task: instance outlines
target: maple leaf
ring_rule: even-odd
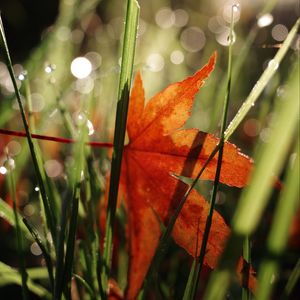
[[[217,144],[219,140],[212,135],[195,129],[181,129],[186,122],[190,115],[195,95],[213,70],[216,59],[215,52],[204,67],[193,75],[182,81],[170,85],[150,99],[146,105],[143,86],[140,72],[136,76],[130,98],[127,126],[129,143],[124,149],[121,179],[121,186],[128,208],[129,251],[130,255],[128,283],[126,294],[126,299],[134,299],[141,287],[158,244],[161,233],[160,226],[160,221],[167,225],[170,218],[187,188],[185,184],[173,177],[172,173],[190,177],[196,176]],[[192,190],[173,228],[172,235],[176,243],[182,247],[191,255],[199,254],[205,224],[209,208],[208,202],[196,191]],[[225,142],[220,182],[231,186],[242,187],[247,183],[247,179],[252,168],[252,160],[241,153],[235,145]],[[215,211],[213,217],[204,263],[213,269],[216,265],[230,231],[221,215]],[[203,180],[214,180],[217,162],[216,156],[207,166],[201,178]],[[200,242],[196,250],[197,238]]]

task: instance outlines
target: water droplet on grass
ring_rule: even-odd
[[[265,27],[270,26],[268,25],[272,24],[273,20],[273,16],[269,13],[262,15],[258,17],[257,23],[258,27],[262,28]]]
[[[46,65],[46,66],[44,70],[47,74],[49,74],[55,71],[56,67],[56,65],[54,64],[50,64]]]
[[[278,62],[273,59],[271,60],[270,60],[268,64],[268,68],[273,68],[271,69],[277,70],[279,66]]]
[[[24,70],[18,75],[18,79],[21,81],[24,81],[27,77],[27,72],[28,71]]]
[[[237,2],[237,4],[234,4],[232,7],[233,12],[238,12],[240,10],[240,6]]]
[[[7,171],[6,167],[2,166],[0,168],[0,174],[4,175],[8,172]]]

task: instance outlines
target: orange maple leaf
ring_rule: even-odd
[[[180,130],[190,116],[195,95],[213,70],[216,59],[216,52],[210,58],[208,63],[198,72],[184,80],[170,85],[164,90],[156,95],[145,105],[144,91],[140,72],[136,76],[132,90],[130,100],[127,127],[130,142],[124,149],[121,180],[121,186],[124,193],[128,209],[129,243],[130,261],[126,299],[134,299],[141,287],[158,244],[161,233],[158,217],[166,225],[186,190],[187,186],[172,176],[172,173],[190,177],[195,177],[217,144],[219,140],[212,135],[195,129]],[[194,189],[190,194],[174,226],[172,235],[176,243],[182,247],[191,255],[195,255],[197,242],[197,231],[199,234],[199,245],[197,251],[198,255],[209,207],[208,202]],[[230,186],[243,187],[246,183],[253,164],[250,158],[242,154],[236,146],[225,142],[220,181]],[[215,210],[207,246],[207,250],[204,263],[214,269],[222,251],[230,230],[220,214]],[[201,178],[205,180],[214,180],[217,162],[216,156],[208,165]]]

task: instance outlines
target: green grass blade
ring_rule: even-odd
[[[35,268],[31,270],[29,268],[28,271],[29,276],[28,283],[28,290],[37,295],[43,299],[51,299],[51,295],[50,294],[45,288],[40,285],[33,282],[33,279],[40,279],[44,277],[45,275],[47,276],[47,271],[42,268]],[[11,284],[14,284],[21,285],[22,283],[21,277],[18,271],[2,262],[0,262],[0,287]],[[43,270],[46,271],[46,272],[43,272]]]
[[[225,140],[228,140],[244,118],[248,112],[255,103],[270,80],[275,73],[279,66],[282,60],[290,46],[294,38],[297,33],[300,21],[300,19],[298,19],[293,27],[290,31],[287,37],[275,56],[269,63],[268,66],[263,73],[251,91],[249,95],[243,104],[234,118],[230,123],[225,133]]]
[[[0,217],[7,221],[11,226],[15,227],[15,221],[13,209],[2,199],[0,197]],[[22,224],[21,222],[19,227],[22,235],[27,237],[27,238],[31,240],[32,238],[26,227],[23,223]],[[22,217],[19,213],[18,215],[19,219],[22,219]]]
[[[237,5],[233,5],[231,9],[231,23],[229,37],[230,40],[228,54],[227,84],[227,86],[223,108],[222,123],[221,122],[219,149],[217,164],[213,188],[208,215],[206,221],[203,237],[200,250],[199,258],[196,264],[195,269],[191,272],[195,273],[192,286],[193,286],[189,299],[195,299],[197,294],[198,287],[200,276],[204,261],[206,252],[206,249],[210,232],[215,204],[218,189],[221,170],[222,164],[223,153],[224,139],[224,134],[227,122],[228,109],[229,105],[231,88],[232,70],[232,51],[234,28],[234,24],[233,17],[235,12],[239,9]]]
[[[73,274],[74,278],[84,287],[91,297],[93,299],[95,299],[95,296],[93,290],[86,280],[84,278],[77,274]]]
[[[8,179],[9,190],[13,200],[13,208],[15,223],[15,228],[17,239],[17,250],[19,258],[19,267],[21,275],[22,285],[22,296],[23,300],[25,300],[29,299],[28,288],[27,284],[28,276],[28,275],[26,271],[24,254],[23,237],[21,233],[19,215],[17,209],[17,203],[16,188],[15,179],[13,171],[14,166],[10,166],[10,160],[11,160],[8,156],[8,171],[7,175]]]
[[[182,299],[184,300],[188,300],[192,299],[192,295],[194,290],[196,289],[195,285],[196,271],[196,267],[197,261],[198,260],[194,259],[191,267],[187,283],[185,289],[184,294]]]
[[[235,56],[232,72],[232,84],[235,85],[236,81],[239,80],[239,76],[243,66],[246,60],[249,56],[250,51],[257,35],[259,29],[256,23],[255,23],[247,35],[247,39],[243,42],[243,46],[236,57]],[[223,97],[226,92],[226,85],[227,83],[225,79],[220,82],[220,87],[217,92],[216,97],[214,108],[211,118],[211,129],[214,130],[218,124],[221,112],[222,106]],[[271,11],[278,0],[267,0],[262,10],[263,11],[262,15],[267,13]]]
[[[299,258],[292,272],[284,289],[283,295],[281,299],[284,300],[288,300],[290,296],[290,295],[300,278],[300,258]]]
[[[278,259],[284,252],[288,237],[289,229],[294,215],[297,210],[299,199],[299,168],[300,162],[299,158],[300,152],[299,138],[298,141],[295,152],[297,156],[291,169],[289,167],[283,190],[280,196],[279,201],[275,213],[271,229],[267,242],[267,247],[266,251],[267,255],[261,264],[259,271],[258,278],[259,284],[257,294],[257,300],[268,300],[271,292],[274,285],[272,281],[273,276],[277,277],[280,265]]]
[[[20,93],[18,89],[16,80],[8,47],[2,22],[1,15],[0,18],[0,45],[4,53],[4,56],[6,60],[6,64],[12,81],[15,93],[18,103],[20,109],[21,115],[22,120],[26,134],[28,144],[33,162],[34,167],[39,185],[47,218],[48,226],[50,230],[53,238],[55,236],[55,219],[53,213],[51,209],[51,205],[47,196],[44,182],[43,177],[45,177],[43,167],[39,163],[31,135],[23,106],[21,99]]]
[[[286,101],[278,101],[277,108],[273,111],[276,118],[272,124],[269,142],[261,146],[255,158],[256,163],[256,167],[252,175],[249,185],[243,192],[237,209],[232,221],[232,235],[226,247],[218,268],[210,279],[206,294],[205,299],[212,300],[224,299],[226,291],[228,287],[232,273],[235,267],[244,238],[252,233],[258,224],[274,184],[275,176],[277,176],[282,168],[286,158],[297,124],[299,113],[299,106],[298,102],[299,96],[299,92],[298,63],[296,62],[293,67],[289,81],[287,85]]]
[[[26,220],[28,219],[23,218],[23,222],[27,228],[30,232],[32,236],[35,240],[36,242],[39,246],[42,252],[43,256],[45,260],[46,265],[48,272],[50,285],[52,290],[53,290],[54,283],[53,270],[53,266],[50,254],[49,254],[46,246],[45,245],[36,229]]]
[[[61,211],[60,224],[57,235],[56,246],[56,268],[54,286],[54,299],[60,299],[63,289],[64,266],[65,244],[64,246],[66,232],[67,220],[67,213],[68,207],[67,203],[68,201],[72,196],[72,195],[68,190],[66,197],[62,199],[62,207]]]
[[[250,267],[251,263],[251,242],[249,236],[246,236],[243,245],[243,257],[245,264],[246,262],[246,267],[244,267],[242,277],[243,275],[243,282],[247,283],[249,278]],[[242,286],[242,300],[251,300],[251,293],[248,287],[248,284]]]
[[[85,160],[85,142],[87,138],[87,129],[84,122],[79,128],[78,139],[79,137],[79,142],[76,143],[74,147],[74,156],[76,163],[74,167],[73,174],[73,178],[71,178],[71,185],[73,186],[72,199],[70,207],[70,211],[69,230],[67,240],[63,278],[63,282],[62,286],[64,290],[67,299],[70,299],[71,289],[71,281],[73,265],[75,246],[77,228],[78,216],[78,211],[79,205],[82,176],[84,176]]]
[[[123,45],[121,69],[118,93],[118,97],[116,117],[115,126],[113,155],[112,160],[110,184],[108,204],[106,219],[106,223],[105,240],[103,256],[104,265],[102,272],[102,283],[104,288],[106,289],[110,270],[112,251],[112,244],[114,220],[115,216],[121,167],[125,136],[130,87],[133,68],[138,21],[139,11],[139,6],[136,0],[128,0]]]
[[[285,101],[280,102],[275,112],[274,112],[277,117],[276,124],[271,128],[272,132],[268,143],[262,146],[257,156],[256,163],[256,167],[249,185],[244,191],[242,199],[238,206],[237,211],[233,220],[233,227],[238,233],[245,234],[251,234],[258,223],[265,205],[274,183],[274,178],[280,171],[282,167],[298,121],[299,113],[299,89],[298,62],[295,62],[291,74],[291,82],[289,83]]]

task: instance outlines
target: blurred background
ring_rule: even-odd
[[[25,99],[31,97],[32,131],[41,134],[72,137],[57,108],[68,110],[71,122],[75,123],[85,118],[91,140],[112,141],[120,62],[120,58],[126,1],[116,0],[42,0],[0,0],[0,6],[2,19],[18,82],[25,105],[29,109]],[[167,1],[161,0],[139,0],[141,11],[138,33],[134,71],[141,70],[147,99],[171,83],[183,79],[203,66],[213,51],[217,51],[218,57],[216,69],[197,96],[192,116],[186,126],[218,134],[220,119],[225,92],[229,25],[232,4],[238,4],[238,10],[234,13],[235,29],[235,41],[233,49],[233,66],[232,97],[230,106],[229,119],[233,117],[278,49],[299,16],[299,0],[210,1],[182,0]],[[261,98],[235,133],[231,140],[245,153],[252,155],[256,145],[268,141],[268,125],[272,120],[272,109],[276,97],[284,97],[285,85],[291,63],[300,52],[300,35],[298,34],[278,71],[266,88]],[[4,165],[6,157],[2,150],[7,147],[14,158],[19,178],[18,184],[19,206],[23,213],[39,224],[40,220],[36,215],[39,210],[32,167],[27,163],[28,151],[23,140],[0,135],[0,197],[11,203],[4,183],[6,171]],[[0,51],[0,128],[23,130],[11,81]],[[42,146],[47,174],[59,187],[63,185],[66,170],[70,163],[70,147],[43,141]],[[15,243],[8,234],[11,229],[3,221],[0,245],[0,260],[10,265],[15,266]],[[221,187],[218,198],[218,208],[228,222],[239,194],[238,190]],[[41,254],[33,244],[28,247],[28,265],[38,265],[42,263]],[[299,227],[295,226],[291,235],[291,262],[299,246]],[[104,175],[109,168],[109,161],[101,158],[102,153],[96,153],[96,162],[101,161],[100,172]],[[201,182],[201,191],[209,197],[210,187]],[[257,245],[264,239],[264,231],[258,233]],[[257,247],[253,250],[258,262],[261,248]],[[270,215],[266,215],[265,221],[268,225]]]

